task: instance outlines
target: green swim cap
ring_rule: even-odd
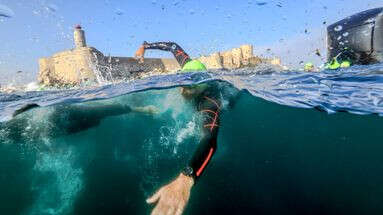
[[[183,67],[181,71],[185,72],[192,71],[206,71],[207,69],[204,64],[197,60],[192,60],[188,62],[187,62]]]
[[[346,68],[351,66],[351,62],[349,61],[343,61],[340,65],[341,68]]]
[[[306,63],[304,66],[304,70],[307,71],[312,71],[314,68],[314,64],[310,62]]]
[[[332,60],[328,63],[327,64],[325,68],[328,69],[334,70],[339,68],[341,65],[336,59],[335,57],[333,60]]]

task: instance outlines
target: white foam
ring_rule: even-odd
[[[182,143],[185,139],[190,137],[194,135],[195,134],[196,126],[195,120],[194,120],[187,123],[185,128],[180,129],[178,133],[177,134],[176,139],[176,143],[178,144]]]
[[[77,155],[72,148],[68,148],[59,152],[51,153],[41,153],[40,156],[36,162],[34,169],[37,172],[34,174],[55,173],[53,174],[45,174],[52,178],[47,183],[40,186],[34,182],[33,189],[35,188],[39,195],[30,209],[27,214],[31,215],[40,214],[69,214],[73,209],[73,205],[78,193],[82,190],[83,184],[82,177],[83,173],[82,169],[72,167],[72,162]]]

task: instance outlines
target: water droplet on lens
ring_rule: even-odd
[[[123,15],[124,15],[124,11],[118,8],[117,8],[115,12],[115,14],[120,16]]]
[[[156,0],[152,0],[152,2],[150,2],[154,5],[158,2]]]
[[[196,14],[194,13],[196,12],[192,9],[188,12],[192,15]]]
[[[345,37],[346,37],[350,34],[348,32],[344,32],[342,35]]]
[[[342,25],[339,25],[335,27],[334,30],[337,31],[341,31],[343,29]]]
[[[57,6],[53,4],[50,4],[46,6],[45,9],[49,12],[54,13],[58,11],[58,7]]]
[[[259,6],[263,6],[267,4],[267,2],[261,1],[256,1],[256,4]]]
[[[0,3],[0,17],[10,18],[14,16],[15,15],[13,11],[13,10],[8,7],[4,5],[1,5]]]

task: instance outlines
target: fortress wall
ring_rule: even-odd
[[[132,57],[105,57],[105,64],[103,65],[104,69],[103,72],[107,75],[104,77],[111,77],[108,79],[127,79],[140,77],[146,73],[152,72],[161,73],[168,73],[172,71],[176,71],[180,69],[180,67],[175,59],[146,58],[145,57],[144,62],[141,63]]]
[[[222,69],[223,67],[221,57],[219,54],[220,53],[214,53],[208,56],[202,56],[199,58],[197,59],[199,60],[204,64],[205,64],[208,69]]]
[[[39,72],[38,81],[43,84],[46,85],[51,85],[50,80],[50,74],[52,74],[52,69],[51,58],[40,58],[39,61]]]
[[[232,52],[231,51],[227,51],[225,52],[220,52],[219,54],[221,57],[222,64],[224,68],[229,69],[230,69],[234,68]]]
[[[42,83],[46,85],[75,85],[82,82],[87,81],[95,81],[95,74],[93,70],[93,65],[98,63],[99,54],[97,55],[93,48],[84,47],[58,53],[54,55],[50,58],[43,58],[39,60],[40,71],[38,80]]]
[[[93,53],[93,49],[86,47],[78,48],[73,50],[62,52],[57,54],[52,57],[53,73],[56,79],[67,84],[75,84],[80,83],[86,81],[95,81],[95,75],[92,67],[93,63],[97,63],[96,57]]]
[[[96,49],[91,47],[87,47],[86,42],[85,33],[79,24],[74,29],[74,35],[75,49],[60,52],[49,58],[43,58],[39,59],[39,64],[40,70],[38,78],[39,82],[49,86],[56,85],[75,85],[86,82],[123,80],[135,78],[139,78],[152,75],[164,73],[169,74],[177,71],[181,69],[178,63],[175,59],[145,58],[143,64],[131,57],[106,57],[101,52]],[[267,63],[276,65],[280,65],[280,59],[263,59],[253,56],[253,45],[243,45],[228,51],[214,53],[208,56],[201,56],[198,60],[205,64],[208,69],[234,69],[246,66],[255,66],[261,63]]]

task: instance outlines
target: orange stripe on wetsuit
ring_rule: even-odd
[[[193,168],[194,176],[196,178],[200,176],[203,172],[213,155],[216,150],[217,146],[217,140],[219,124],[219,113],[221,108],[218,99],[214,99],[210,97],[204,96],[200,99],[202,100],[200,106],[200,111],[203,115],[203,131],[204,135],[200,143],[189,164],[189,166]]]

